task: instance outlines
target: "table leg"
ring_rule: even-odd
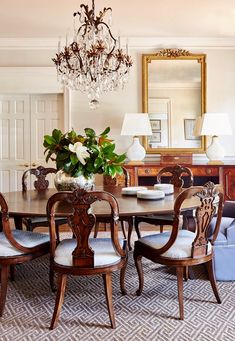
[[[131,238],[133,227],[133,217],[128,217],[127,221],[128,223],[128,239],[127,237],[129,251],[133,250],[132,249],[131,244]]]
[[[22,217],[20,216],[14,216],[13,219],[14,217],[14,221],[15,227],[16,229],[21,230],[23,229]]]

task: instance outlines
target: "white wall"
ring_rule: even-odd
[[[124,90],[101,96],[100,107],[94,111],[89,110],[88,101],[85,95],[75,91],[71,93],[70,109],[71,111],[71,126],[80,132],[86,127],[93,127],[97,132],[101,132],[106,126],[111,126],[111,136],[116,142],[118,152],[125,151],[130,143],[131,138],[127,137],[121,137],[120,133],[123,117],[126,112],[142,112],[142,80],[141,53],[151,53],[162,47],[157,42],[156,38],[156,45],[151,38],[151,48],[146,47],[144,40],[140,39],[138,44],[134,44],[129,50],[134,62],[130,75],[129,81]],[[221,137],[221,141],[225,148],[226,156],[235,159],[235,59],[235,42],[232,46],[210,47],[203,47],[199,48],[191,46],[187,49],[195,53],[207,53],[207,112],[227,112],[229,115],[233,132],[233,136],[227,136]],[[46,50],[42,49],[35,50],[30,48],[17,50],[4,48],[0,54],[0,67],[27,66],[52,66],[51,58],[54,56],[55,49],[51,48]],[[2,92],[7,91],[7,84],[6,80],[2,78],[0,73],[0,88]],[[172,47],[172,44],[165,46]],[[41,84],[42,87],[47,84]],[[32,84],[32,93],[34,88]],[[37,79],[34,80],[36,85]],[[15,78],[17,82],[17,74]],[[178,46],[182,48],[185,46]]]

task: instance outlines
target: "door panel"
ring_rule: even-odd
[[[55,127],[63,130],[63,99],[62,95],[53,94],[51,95],[17,95],[12,94],[8,95],[0,95],[0,192],[21,190],[21,178],[24,170],[41,165],[55,167],[53,162],[46,164],[45,159],[43,143],[43,138],[45,134],[50,134]]]
[[[29,167],[30,147],[30,123],[29,100],[29,96],[23,95],[2,95],[0,98],[0,187],[0,191],[14,191],[21,187],[18,182],[19,174],[22,174],[27,164]]]
[[[62,99],[62,95],[54,94],[56,95],[35,95],[31,96],[31,132],[32,136],[31,147],[31,162],[37,165],[41,165],[54,167],[55,165],[53,162],[46,164],[45,161],[43,142],[44,135],[51,134],[54,128],[63,129],[63,122]]]

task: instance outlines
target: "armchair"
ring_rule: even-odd
[[[214,244],[214,252],[215,254],[214,259],[215,275],[217,280],[224,281],[230,281],[235,280],[235,201],[226,201],[224,204],[223,214],[218,235]],[[213,232],[215,225],[215,218],[213,218],[210,227]]]

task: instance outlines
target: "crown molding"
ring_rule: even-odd
[[[137,49],[141,48],[142,49],[159,48],[183,48],[198,49],[202,48],[213,49],[235,49],[235,37],[229,38],[204,37],[158,37],[152,38],[148,37],[144,38],[143,36],[138,38],[130,38],[128,39],[130,47]]]
[[[0,49],[3,50],[52,50],[57,49],[58,43],[58,39],[52,38],[0,38]]]
[[[133,49],[141,50],[148,49],[165,48],[169,47],[174,48],[187,48],[196,49],[200,48],[215,49],[235,49],[235,37],[227,38],[205,37],[121,37],[121,45],[124,49],[128,41],[128,46]],[[0,38],[0,50],[56,50],[58,45],[58,38]],[[62,46],[65,42],[65,39],[62,39]]]

